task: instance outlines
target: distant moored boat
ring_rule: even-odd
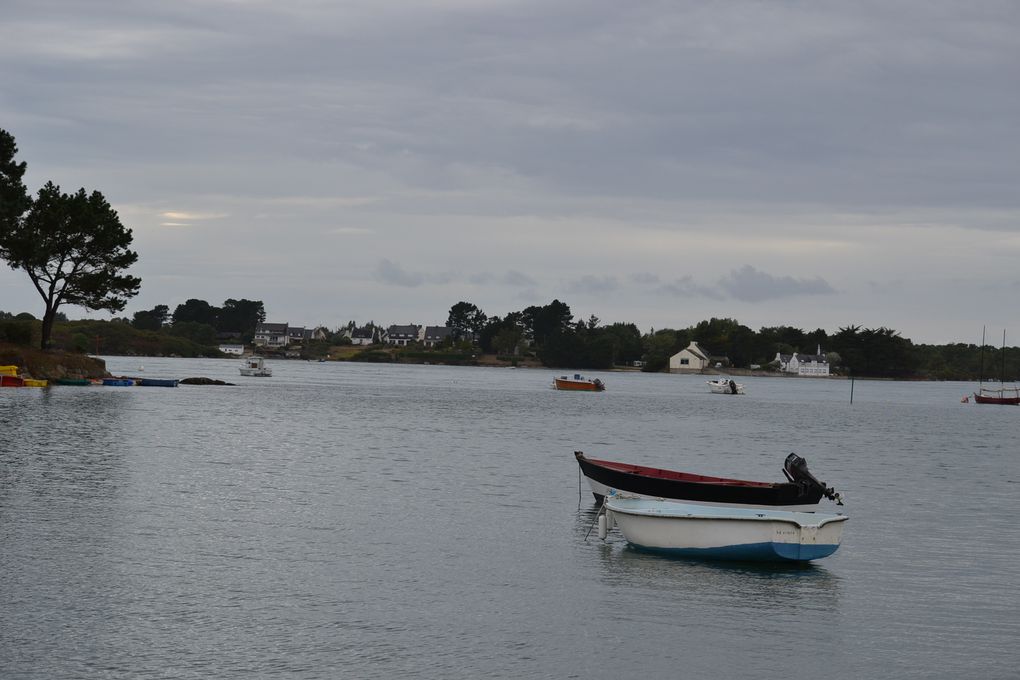
[[[560,390],[583,391],[605,391],[605,384],[598,378],[592,379],[586,378],[579,374],[575,373],[572,377],[565,375],[554,378],[554,388]]]
[[[239,369],[241,375],[246,376],[268,377],[272,376],[272,369],[264,365],[264,358],[257,356],[253,356],[244,360],[243,364]]]

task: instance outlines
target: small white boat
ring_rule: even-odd
[[[709,386],[712,393],[723,394],[744,394],[744,385],[736,382],[731,379],[719,379],[717,380],[706,381]]]
[[[272,369],[266,366],[262,357],[254,356],[245,359],[243,364],[239,369],[242,376],[252,376],[267,377],[272,376]]]
[[[611,495],[606,498],[604,515],[599,518],[599,536],[604,538],[608,530],[617,526],[628,542],[639,549],[684,557],[747,561],[789,561],[802,562],[824,558],[834,553],[839,547],[846,515],[826,512],[802,512],[756,508],[696,505],[681,502]]]

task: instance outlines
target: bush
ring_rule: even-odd
[[[82,353],[87,353],[89,346],[89,338],[83,333],[74,333],[72,336],[72,345],[75,351]]]
[[[32,345],[33,330],[32,323],[25,321],[6,321],[0,324],[0,341],[3,341],[18,345],[27,346]]]
[[[385,362],[393,362],[394,360],[393,356],[388,351],[374,350],[365,350],[351,357],[351,361],[372,362],[378,363]]]
[[[667,368],[669,362],[667,358],[658,356],[654,357],[649,357],[641,368],[641,372],[660,372]]]

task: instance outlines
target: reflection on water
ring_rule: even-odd
[[[1011,677],[1020,659],[1013,642],[1020,637],[1020,531],[1010,519],[1020,512],[1019,420],[1010,412],[961,406],[959,385],[858,382],[852,408],[841,381],[751,379],[740,401],[709,395],[698,377],[606,373],[607,392],[577,395],[548,389],[548,371],[273,362],[273,378],[241,380],[235,360],[108,359],[112,374],[131,374],[141,362],[151,377],[209,377],[237,383],[234,387],[0,389],[0,678],[120,677],[317,678],[633,677]],[[781,480],[781,462],[791,450],[806,457],[814,473],[847,494],[853,519],[836,554],[808,567],[668,559],[632,550],[617,532],[599,541],[591,495],[579,483],[573,452],[726,476]]]

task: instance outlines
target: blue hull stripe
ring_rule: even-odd
[[[787,543],[764,542],[708,548],[664,548],[643,546],[631,543],[635,547],[643,551],[673,556],[706,559],[745,561],[807,561],[824,558],[834,553],[839,548],[838,544],[825,544],[803,545]]]

